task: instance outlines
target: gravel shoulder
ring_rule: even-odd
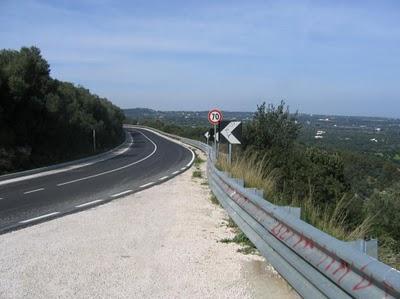
[[[264,259],[257,255],[246,255],[236,251],[241,247],[236,244],[226,244],[218,241],[233,237],[233,231],[226,226],[227,213],[220,207],[211,203],[208,185],[201,184],[205,178],[192,178],[193,168],[165,183],[95,208],[0,236],[0,298],[151,298],[298,298],[298,296]],[[201,166],[204,176],[205,162]]]

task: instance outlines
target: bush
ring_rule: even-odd
[[[366,203],[366,211],[369,216],[374,217],[374,233],[378,236],[389,236],[398,242],[399,247],[400,245],[400,184],[398,184],[384,191],[376,191],[372,196]]]

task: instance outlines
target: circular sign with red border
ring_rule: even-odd
[[[213,125],[217,125],[218,124],[222,121],[223,117],[221,111],[218,109],[211,109],[208,114],[208,118],[209,122]]]

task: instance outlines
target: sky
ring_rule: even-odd
[[[207,110],[214,107],[234,111],[254,111],[261,102],[277,103],[284,99],[292,111],[297,110],[302,113],[381,116],[400,118],[400,1],[310,0],[277,1],[186,1],[52,0],[0,0],[0,48],[17,49],[23,46],[38,46],[51,67],[51,75],[57,79],[82,85],[102,97],[106,97],[121,108],[145,107],[160,110]]]

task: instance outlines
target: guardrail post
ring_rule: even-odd
[[[264,190],[255,188],[247,188],[245,189],[253,193],[254,193],[259,196],[263,198],[264,198]]]
[[[231,179],[234,181],[239,185],[243,187],[244,187],[244,180],[243,179],[233,178]]]
[[[361,252],[365,253],[370,256],[376,259],[378,258],[378,241],[377,239],[373,239],[367,240],[360,239],[358,240],[350,241],[346,242],[352,247]]]

